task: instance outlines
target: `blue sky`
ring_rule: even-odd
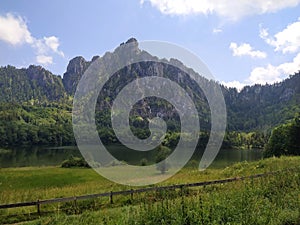
[[[54,0],[50,1],[30,0],[2,0],[0,4],[0,66],[9,64],[18,67],[27,67],[31,64],[41,65],[56,74],[62,75],[65,71],[69,60],[74,57],[80,55],[89,60],[95,55],[103,55],[106,51],[110,51],[131,37],[135,37],[139,40],[156,40],[174,43],[194,52],[209,68],[217,80],[231,86],[241,87],[246,84],[262,83],[261,84],[277,82],[300,70],[300,0],[237,0],[227,1],[217,0],[213,1],[203,0],[133,0],[123,1],[111,0],[107,1],[91,0],[84,1],[74,0]]]

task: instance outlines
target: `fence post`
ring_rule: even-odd
[[[131,189],[131,194],[130,192],[131,198],[132,201],[133,199],[133,189]]]
[[[75,195],[74,199],[75,213],[77,214],[78,209],[77,204],[77,197]]]
[[[40,207],[39,198],[36,203],[37,205],[37,212],[39,216],[40,214]]]
[[[110,203],[113,204],[113,192],[111,190],[110,195]]]

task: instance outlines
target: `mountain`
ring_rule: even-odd
[[[53,75],[50,71],[46,70],[40,66],[31,65],[26,69],[18,69],[12,66],[0,67],[0,102],[15,102],[19,103],[34,100],[41,102],[48,101],[58,101],[62,99],[66,96],[65,89],[63,85],[62,80],[60,76]]]
[[[67,71],[64,73],[63,78],[63,82],[66,92],[70,95],[74,95],[78,83],[85,71],[91,63],[99,57],[100,56],[94,56],[92,59],[92,61],[86,61],[82,56],[78,56],[78,57],[73,58],[69,63],[67,67]]]
[[[16,143],[55,144],[73,143],[71,123],[72,104],[71,100],[75,92],[80,79],[89,66],[97,59],[113,63],[118,59],[118,51],[125,45],[121,44],[113,53],[108,52],[101,57],[96,56],[89,61],[80,56],[74,58],[70,61],[62,78],[39,66],[32,65],[27,68],[18,69],[12,66],[0,67],[0,137],[0,145]],[[239,92],[234,88],[221,87],[226,102],[228,131],[241,131],[245,132],[256,131],[265,132],[280,124],[292,119],[296,113],[300,111],[300,71],[280,83],[262,85],[246,86]],[[175,59],[171,59],[173,66],[167,63],[154,61],[156,57],[138,48],[138,42],[133,38],[125,42],[133,44],[130,54],[143,54],[150,60],[146,62],[134,63],[118,71],[114,75],[104,86],[99,95],[96,113],[96,119],[100,136],[106,138],[107,142],[115,142],[110,120],[110,109],[114,100],[123,87],[138,77],[151,76],[165,77],[179,84],[193,100],[199,113],[201,129],[208,132],[210,128],[210,112],[206,97],[195,81],[188,74],[200,76],[191,69],[187,68],[179,61]],[[180,128],[179,118],[175,108],[164,100],[150,97],[136,103],[130,115],[130,124],[134,126],[133,132],[142,138],[148,137],[148,119],[158,115],[167,121],[168,127],[173,132],[177,132]],[[213,87],[216,83],[201,76],[201,81],[206,88]],[[182,68],[190,73],[182,72]],[[173,97],[177,97],[175,92]],[[22,130],[22,134],[17,133]],[[68,136],[64,135],[68,132]]]
[[[227,108],[228,120],[228,130],[233,131],[248,131],[259,130],[263,131],[270,130],[275,126],[293,118],[296,112],[300,112],[300,70],[296,73],[285,80],[281,82],[273,84],[246,86],[239,92],[234,88],[221,87],[225,100]],[[174,81],[184,88],[195,102],[197,108],[200,113],[201,128],[209,129],[209,121],[207,120],[209,113],[209,108],[204,94],[188,76],[178,69],[185,66],[179,61],[171,58],[179,68],[170,66],[170,64],[159,63],[155,62],[144,62],[133,65],[123,69],[114,75],[114,78],[107,83],[104,89],[109,90],[105,93],[102,92],[99,94],[110,98],[103,97],[99,107],[100,111],[111,107],[113,100],[121,89],[128,83],[137,77],[150,76],[164,76]],[[143,117],[149,116],[149,108],[152,108],[152,114],[158,113],[164,117],[174,116],[174,112],[171,110],[169,105],[163,108],[161,106],[158,112],[154,105],[144,101],[135,107],[139,109],[139,113]],[[67,72],[64,76],[64,83],[73,84],[68,87],[69,93],[73,94],[81,77],[85,71],[86,67],[80,66],[80,72]],[[213,81],[208,81],[205,77],[200,81],[206,86],[212,85]],[[132,42],[136,42],[136,50],[137,54],[142,54],[138,48],[138,44],[135,39],[131,39],[125,43]],[[72,59],[68,67],[74,67]],[[195,71],[189,69],[189,73],[195,74]],[[81,62],[91,63],[81,58]],[[103,58],[107,57],[104,54]],[[115,51],[117,53],[118,47]]]
[[[279,124],[281,124],[293,118],[297,112],[300,112],[300,71],[281,82],[270,85],[269,84],[263,85],[246,86],[238,93],[236,89],[230,88],[224,88],[223,91],[227,107],[229,121],[228,126],[229,130],[238,130],[247,131],[255,129],[260,130],[268,130]]]

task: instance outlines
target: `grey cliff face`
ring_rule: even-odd
[[[71,95],[75,93],[76,89],[76,87],[83,74],[90,64],[90,62],[85,60],[82,56],[78,56],[78,57],[73,58],[69,63],[67,67],[67,71],[64,73],[63,78],[63,82],[66,92]]]

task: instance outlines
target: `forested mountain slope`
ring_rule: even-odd
[[[279,83],[272,84],[248,86],[244,87],[239,94],[236,89],[224,89],[224,94],[228,112],[228,121],[229,119],[228,128],[231,130],[238,130],[247,131],[255,129],[262,130],[269,129],[275,126],[293,118],[296,112],[300,112],[300,73],[299,70],[296,74],[292,75],[287,79]]]
[[[46,70],[40,66],[31,65],[27,68],[18,69],[12,66],[0,67],[0,102],[8,102],[21,103],[35,100],[38,102],[54,101],[58,101],[66,97],[66,93],[60,76],[53,75],[51,72]]]
[[[76,90],[78,82],[90,64],[100,56],[95,56],[91,61],[87,61],[83,57],[79,56],[71,60],[62,78],[39,66],[32,65],[27,68],[18,69],[12,66],[0,67],[0,137],[0,145],[17,144],[65,144],[74,142],[71,126],[72,98]],[[280,83],[262,85],[246,86],[239,92],[235,89],[221,86],[227,107],[227,115],[228,131],[241,131],[245,132],[256,131],[265,132],[280,124],[292,119],[296,113],[300,111],[300,71],[295,71],[296,73]],[[164,76],[174,81],[184,88],[194,101],[199,113],[201,128],[205,131],[209,131],[210,125],[209,116],[210,112],[205,96],[202,91],[189,76],[178,68],[168,64],[153,62],[141,62],[122,69],[115,74],[106,85],[105,91],[100,93],[97,109],[97,121],[100,133],[105,136],[111,136],[110,115],[109,117],[110,108],[114,99],[126,84],[138,77],[149,76]],[[137,128],[136,132],[141,133],[148,127],[147,117],[159,116],[167,120],[171,132],[178,131],[180,125],[176,111],[170,104],[163,100],[155,101],[152,97],[138,103],[132,111],[131,124]],[[137,54],[149,54],[138,49],[138,43],[134,38],[127,41],[134,42]],[[209,86],[216,83],[203,77],[202,82]],[[185,66],[180,62],[175,60],[178,65]],[[185,68],[192,73],[196,73],[188,68]],[[147,136],[147,132],[141,135]]]

